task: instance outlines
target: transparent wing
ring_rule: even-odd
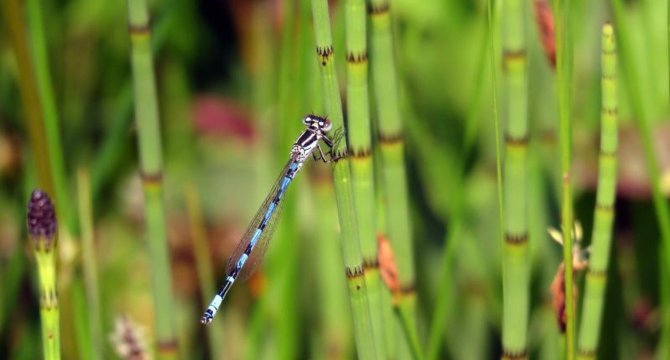
[[[229,259],[225,270],[227,274],[234,268],[238,260],[245,251],[250,242],[253,235],[264,218],[270,204],[281,191],[285,192],[291,182],[282,188],[283,179],[288,172],[289,168],[294,162],[291,159],[284,167],[252,221],[249,225],[245,233],[234,250]],[[275,229],[276,222],[282,210],[284,201],[284,194],[270,216],[270,217],[256,244],[252,250],[247,261],[242,269],[237,279],[246,280],[254,273],[262,259],[266,251]]]

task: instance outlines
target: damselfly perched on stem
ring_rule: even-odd
[[[236,280],[242,273],[243,268],[246,276],[250,275],[258,264],[266,249],[273,232],[275,224],[281,209],[282,200],[287,188],[310,155],[316,160],[321,160],[325,162],[329,162],[336,159],[333,154],[334,143],[341,138],[341,133],[336,133],[332,140],[325,134],[333,128],[331,122],[325,118],[314,115],[308,115],[302,120],[307,128],[295,141],[291,150],[289,160],[281,172],[278,179],[275,183],[229,259],[226,269],[227,276],[223,285],[214,297],[205,311],[200,322],[207,325],[211,322],[222,302]],[[329,147],[328,158],[319,145],[320,139]],[[318,149],[318,154],[313,151]]]

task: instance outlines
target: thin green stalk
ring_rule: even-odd
[[[152,272],[152,287],[155,310],[155,327],[157,343],[157,358],[162,359],[176,358],[178,352],[174,324],[173,296],[171,286],[171,278],[163,198],[162,150],[153,62],[150,44],[150,29],[147,5],[145,0],[128,0],[129,29],[131,45],[131,54],[135,103],[135,118],[137,124],[141,174],[145,200],[145,238],[148,243]]]
[[[184,190],[186,201],[186,206],[188,214],[193,251],[195,258],[200,291],[202,299],[208,299],[216,290],[213,274],[213,270],[212,261],[206,243],[205,223],[200,210],[200,203],[198,199],[198,192],[193,183],[187,183]],[[209,350],[213,359],[222,359],[223,353],[223,343],[220,338],[223,333],[222,322],[215,322],[204,328],[207,333]],[[204,307],[208,304],[204,302],[200,305]]]
[[[92,359],[102,359],[103,349],[103,336],[100,306],[100,295],[98,278],[97,261],[94,243],[94,234],[93,215],[90,186],[90,177],[87,169],[79,168],[78,173],[79,224],[81,224],[82,250],[82,258],[88,314],[88,323],[93,350],[91,355]]]
[[[345,270],[348,281],[354,328],[354,333],[359,359],[376,359],[372,328],[370,310],[365,296],[366,290],[363,262],[358,235],[358,227],[351,184],[350,159],[348,155],[346,141],[339,141],[334,150],[336,156],[343,157],[333,163],[333,176],[341,231]],[[312,9],[316,43],[317,59],[320,65],[320,70],[324,101],[327,116],[331,119],[334,129],[342,128],[345,135],[342,107],[335,71],[334,52],[330,24],[328,5],[327,0],[312,0]]]
[[[91,162],[91,177],[92,199],[97,199],[105,184],[112,178],[115,171],[120,160],[127,151],[127,141],[131,120],[131,113],[133,102],[132,84],[126,84],[117,94],[113,103],[108,112],[110,112],[109,121],[112,125],[105,130],[105,137],[101,146],[94,156],[94,158]],[[160,50],[165,42],[166,36],[170,23],[161,16],[153,25],[153,35],[151,38],[151,46],[154,51]]]
[[[388,358],[390,354],[387,354],[385,321],[391,321],[391,319],[384,319],[386,306],[390,307],[390,298],[382,295],[386,290],[382,283],[379,269],[376,233],[376,206],[371,139],[370,108],[368,96],[368,61],[366,23],[366,0],[345,0],[347,80],[347,111],[349,122],[349,142],[353,157],[351,161],[352,183],[355,208],[358,220],[358,232],[367,288],[364,294],[370,307],[372,330],[376,354],[379,359]]]
[[[530,306],[529,295],[530,262],[528,244],[528,203],[527,199],[528,179],[528,144],[529,140],[527,111],[528,105],[526,36],[525,25],[526,3],[520,0],[505,0],[502,5],[503,89],[506,100],[504,113],[506,119],[503,173],[503,182],[504,238],[502,259],[503,287],[503,318],[502,341],[504,358],[520,359],[528,357],[527,340],[527,330]]]
[[[27,0],[27,10],[30,40],[34,64],[34,69],[38,94],[42,110],[46,140],[47,154],[51,167],[54,189],[54,201],[62,223],[66,225],[69,232],[73,232],[74,220],[70,206],[71,202],[65,200],[69,198],[67,188],[59,125],[59,119],[54,96],[49,67],[49,62],[43,24],[44,24],[40,2],[42,0]]]
[[[443,250],[442,259],[442,271],[440,277],[442,282],[437,294],[436,307],[433,314],[433,319],[430,330],[427,349],[427,359],[432,360],[438,358],[442,343],[444,328],[446,327],[447,315],[449,308],[453,306],[451,290],[452,285],[451,281],[453,278],[452,273],[453,261],[462,235],[460,231],[461,223],[460,215],[457,215],[451,223],[446,239],[446,244]]]
[[[599,338],[604,306],[608,264],[612,237],[612,226],[614,218],[614,205],[616,186],[617,152],[618,137],[617,128],[618,95],[617,90],[617,62],[614,32],[612,24],[605,24],[602,31],[601,86],[602,90],[601,133],[598,186],[588,274],[586,280],[586,288],[579,332],[578,353],[578,359],[595,359]]]
[[[622,0],[612,0],[617,33],[619,53],[621,57],[623,66],[623,73],[625,77],[633,113],[640,130],[648,177],[651,185],[652,196],[662,241],[661,249],[665,255],[663,263],[658,267],[663,271],[669,272],[670,267],[670,205],[663,195],[661,185],[661,176],[657,154],[655,153],[652,132],[652,120],[649,114],[649,110],[646,104],[640,76],[638,72],[639,67],[632,52],[630,34],[627,22],[624,17],[624,6]],[[670,347],[667,343],[670,338],[670,322],[663,320],[660,338],[666,344],[658,349],[666,349]],[[670,312],[670,296],[664,291],[661,296],[661,309],[664,314]],[[667,289],[662,284],[659,289]],[[665,276],[660,276],[662,282]]]
[[[371,26],[370,35],[372,85],[376,108],[376,130],[379,143],[378,147],[381,159],[381,173],[382,193],[386,218],[386,232],[396,257],[402,296],[398,298],[400,310],[409,312],[403,315],[410,322],[409,329],[416,333],[416,299],[414,257],[409,209],[407,180],[404,159],[404,145],[403,128],[399,104],[398,85],[394,56],[391,17],[389,0],[369,0],[368,4],[369,22]],[[410,344],[402,331],[398,331],[399,356],[403,356]]]
[[[398,306],[394,307],[395,313],[400,323],[405,336],[409,343],[412,357],[413,360],[420,360],[424,359],[422,352],[420,343],[416,332],[413,328],[414,322],[408,318],[409,312],[407,311],[403,311]]]
[[[572,255],[573,244],[572,233],[574,220],[572,198],[572,121],[571,117],[572,101],[571,97],[572,87],[572,50],[569,21],[570,7],[570,0],[560,0],[555,3],[556,35],[556,54],[557,64],[556,68],[559,106],[559,135],[561,166],[562,189],[561,204],[561,226],[563,242],[564,281],[565,293],[565,314],[566,322],[565,353],[566,359],[575,359],[575,326],[576,312],[574,299]]]
[[[44,358],[48,360],[60,359],[60,339],[58,293],[56,279],[57,270],[56,265],[57,252],[56,247],[58,241],[57,222],[54,207],[48,195],[40,190],[34,190],[31,195],[28,205],[28,233],[33,244],[38,270],[40,297],[40,312],[42,333],[43,353]]]
[[[51,167],[47,150],[48,149],[41,105],[37,88],[37,83],[33,69],[31,56],[26,44],[27,35],[25,31],[26,27],[22,21],[24,17],[19,0],[7,0],[2,2],[2,12],[5,18],[5,22],[16,61],[15,62],[18,68],[19,87],[26,120],[28,125],[27,129],[37,170],[37,180],[40,187],[48,193],[53,194],[54,190]]]
[[[313,180],[314,203],[319,204],[319,221],[316,222],[318,227],[315,232],[319,234],[319,241],[314,241],[315,251],[314,264],[317,272],[318,298],[321,333],[319,334],[320,346],[318,353],[322,355],[324,359],[342,359],[351,357],[350,352],[351,325],[349,305],[347,304],[346,283],[341,274],[342,254],[339,248],[336,231],[337,225],[337,210],[335,206],[335,197],[333,191],[333,184],[325,173]]]

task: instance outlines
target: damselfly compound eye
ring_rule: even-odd
[[[332,124],[329,120],[325,119],[322,121],[321,121],[319,125],[322,130],[328,132],[326,131],[330,131],[332,127]]]
[[[309,125],[314,121],[312,117],[310,116],[312,115],[310,115],[306,116],[303,120],[303,124],[305,125]]]

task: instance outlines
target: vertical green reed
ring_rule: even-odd
[[[152,287],[155,310],[155,326],[157,345],[156,355],[160,359],[177,358],[177,347],[174,324],[174,311],[170,268],[163,199],[163,183],[161,138],[152,54],[150,44],[151,32],[147,5],[144,0],[128,0],[129,31],[131,44],[131,54],[135,103],[135,115],[138,133],[141,175],[145,201],[145,238],[148,243],[152,274]]]
[[[527,80],[527,57],[525,28],[526,2],[519,0],[504,0],[502,12],[503,82],[503,91],[505,98],[505,108],[503,112],[506,121],[503,172],[503,184],[504,238],[502,259],[503,287],[503,320],[502,341],[504,358],[522,359],[528,357],[527,342],[527,330],[529,314],[529,278],[528,221],[527,195],[528,183],[528,145],[529,141],[527,111],[528,107]]]
[[[563,242],[563,250],[565,301],[566,332],[565,337],[565,359],[574,359],[575,353],[575,326],[576,312],[574,298],[572,261],[573,235],[573,224],[574,220],[572,198],[572,121],[571,117],[572,101],[571,97],[572,87],[572,48],[569,22],[570,8],[570,0],[560,0],[555,2],[556,40],[556,59],[557,89],[559,105],[559,135],[562,190],[561,201],[561,226]]]
[[[642,83],[638,71],[639,67],[631,45],[631,37],[625,17],[625,10],[622,0],[611,0],[616,26],[619,52],[623,65],[622,69],[625,78],[632,110],[640,130],[648,177],[651,185],[652,197],[660,230],[663,256],[664,256],[660,269],[666,274],[670,271],[670,209],[668,200],[664,198],[661,188],[661,175],[658,158],[655,152],[652,133],[652,122],[648,106],[645,102],[646,94],[642,87]],[[659,349],[667,352],[670,347],[670,321],[662,321],[662,325]],[[661,308],[666,317],[670,311],[670,296],[667,292],[668,287],[665,283],[667,276],[660,276],[662,284],[659,289],[663,289],[661,296]],[[668,354],[663,354],[659,351],[659,358],[667,358]]]
[[[54,189],[54,201],[62,223],[66,224],[68,231],[72,232],[73,219],[70,206],[71,201],[63,201],[70,198],[67,191],[64,162],[61,143],[58,113],[52,87],[47,50],[44,31],[44,23],[40,4],[40,0],[28,0],[27,5],[27,11],[31,49],[33,57],[37,90],[42,110],[46,139],[47,154],[51,167]]]
[[[327,174],[323,173],[315,178],[313,189],[315,204],[319,204],[319,211],[318,216],[320,220],[316,222],[317,227],[314,231],[319,234],[318,241],[313,242],[316,248],[314,265],[317,273],[318,295],[318,312],[322,331],[319,337],[319,347],[315,354],[323,355],[322,359],[339,359],[350,358],[351,322],[349,304],[347,304],[346,283],[341,273],[342,255],[338,242],[336,230],[337,226],[337,212],[333,190],[333,185]]]
[[[2,11],[18,69],[18,76],[21,99],[27,122],[27,129],[37,170],[37,180],[40,187],[49,194],[54,194],[54,188],[51,167],[47,151],[46,131],[44,127],[42,109],[36,85],[37,83],[33,70],[31,54],[26,44],[27,35],[25,31],[26,27],[22,21],[24,17],[19,0],[2,0]]]
[[[408,328],[416,332],[416,297],[412,235],[409,212],[406,172],[404,161],[404,145],[403,128],[399,104],[398,86],[393,47],[392,26],[389,0],[368,0],[368,8],[370,29],[370,65],[375,106],[377,138],[381,160],[380,176],[382,187],[382,201],[384,205],[386,235],[390,240],[398,267],[401,293],[396,296],[396,305],[408,322]],[[401,330],[396,341],[402,352],[410,346]]]
[[[86,303],[88,310],[88,323],[93,350],[91,356],[95,359],[101,359],[104,350],[103,343],[103,330],[101,316],[99,283],[98,278],[97,259],[94,242],[94,235],[93,214],[91,196],[90,177],[87,169],[82,168],[78,170],[78,187],[79,222],[81,225],[81,237],[82,261],[84,277],[86,298]]]
[[[604,24],[602,31],[601,84],[602,97],[601,102],[601,129],[598,182],[598,186],[594,218],[594,226],[591,244],[591,252],[579,332],[578,359],[595,359],[599,338],[604,306],[608,264],[611,246],[612,228],[614,217],[614,204],[616,188],[618,134],[617,129],[618,96],[617,89],[617,60],[613,26],[609,24]]]
[[[347,112],[349,123],[348,139],[351,151],[351,166],[353,194],[355,199],[354,204],[358,221],[358,232],[367,288],[367,297],[371,315],[373,339],[377,358],[382,359],[389,357],[386,345],[385,322],[392,319],[384,319],[386,307],[391,306],[389,297],[382,296],[385,289],[381,280],[377,253],[375,195],[373,165],[371,142],[370,108],[368,96],[368,61],[366,23],[366,0],[346,0],[345,4],[347,81]]]
[[[363,262],[358,235],[358,227],[351,184],[350,158],[348,157],[346,140],[342,139],[336,146],[334,153],[341,158],[333,164],[333,176],[341,231],[345,270],[347,276],[354,328],[354,333],[359,359],[377,359],[373,340],[370,310],[365,296],[366,290]],[[332,122],[334,129],[342,128],[345,133],[342,108],[335,70],[334,53],[327,0],[312,0],[312,10],[316,44],[317,60],[320,66],[320,70],[326,114]]]

